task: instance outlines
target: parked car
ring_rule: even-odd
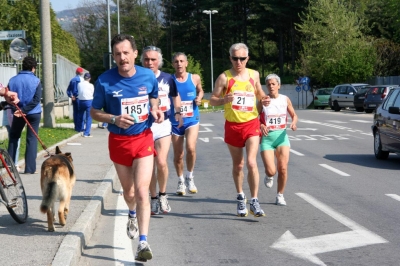
[[[315,92],[314,101],[314,108],[316,109],[321,108],[319,109],[323,109],[328,106],[329,106],[328,103],[330,95],[333,90],[333,88],[320,88]]]
[[[373,86],[367,86],[368,90],[366,94],[365,95],[364,104],[363,104],[365,112],[367,113],[371,113],[381,104],[384,99],[388,94],[392,88],[397,87],[399,86],[397,85],[375,85]]]
[[[334,90],[333,90],[329,99],[329,105],[331,109],[337,112],[341,110],[342,108],[349,107],[354,108],[354,96],[359,89],[369,85],[370,84],[355,83],[357,84],[342,84],[335,86]]]
[[[372,130],[374,138],[374,154],[377,159],[387,159],[390,153],[395,153],[400,156],[400,87],[396,87],[391,90],[388,95],[383,102],[376,110],[373,121]]]
[[[368,86],[366,87],[362,87],[358,90],[354,96],[354,106],[357,112],[363,112],[364,110],[364,101],[366,92],[370,89],[369,88]]]

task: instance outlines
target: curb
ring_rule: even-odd
[[[115,167],[111,166],[100,185],[96,191],[88,205],[76,221],[75,223],[61,243],[51,265],[56,266],[78,265],[82,250],[92,237],[98,218],[101,214],[102,208],[107,197],[111,195],[112,189],[112,185],[117,181],[117,177]]]

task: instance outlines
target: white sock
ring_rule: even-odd
[[[184,179],[183,175],[182,175],[178,177],[180,182],[184,182]]]
[[[193,172],[187,172],[186,178],[193,178]]]

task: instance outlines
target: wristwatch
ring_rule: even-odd
[[[178,115],[177,114],[181,115],[181,112],[179,111],[177,112],[175,112],[174,115]]]
[[[116,116],[113,116],[111,119],[111,124],[115,124],[116,122]]]

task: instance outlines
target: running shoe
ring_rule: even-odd
[[[135,257],[135,260],[143,262],[147,262],[147,260],[151,260],[153,256],[150,246],[146,241],[140,241],[139,243]]]
[[[155,215],[160,213],[159,197],[158,199],[158,197],[155,199],[151,199],[151,215]]]
[[[139,237],[139,230],[138,226],[137,217],[133,217],[133,218],[128,215],[127,230],[127,234],[130,239],[135,239]]]
[[[245,194],[244,197],[242,195],[238,195],[237,200],[237,215],[240,217],[246,217],[248,215],[248,211],[246,207],[247,200]]]
[[[159,201],[160,211],[162,213],[169,213],[171,211],[171,207],[170,206],[167,198],[169,197],[166,195],[162,195],[159,197]]]
[[[273,177],[269,177],[265,176],[264,181],[264,183],[266,187],[271,188],[273,185],[274,178]]]
[[[186,187],[184,183],[184,182],[179,181],[178,184],[177,190],[176,193],[178,195],[185,195],[186,193]]]
[[[185,180],[185,184],[188,189],[189,193],[195,194],[196,192],[197,194],[197,188],[194,183],[193,176],[192,178],[186,177]]]
[[[260,217],[265,216],[265,214],[263,210],[261,209],[258,199],[253,199],[250,204],[250,213],[254,215],[256,217]]]
[[[276,198],[276,205],[281,206],[285,206],[287,205],[285,200],[283,196],[283,194],[278,194]]]

